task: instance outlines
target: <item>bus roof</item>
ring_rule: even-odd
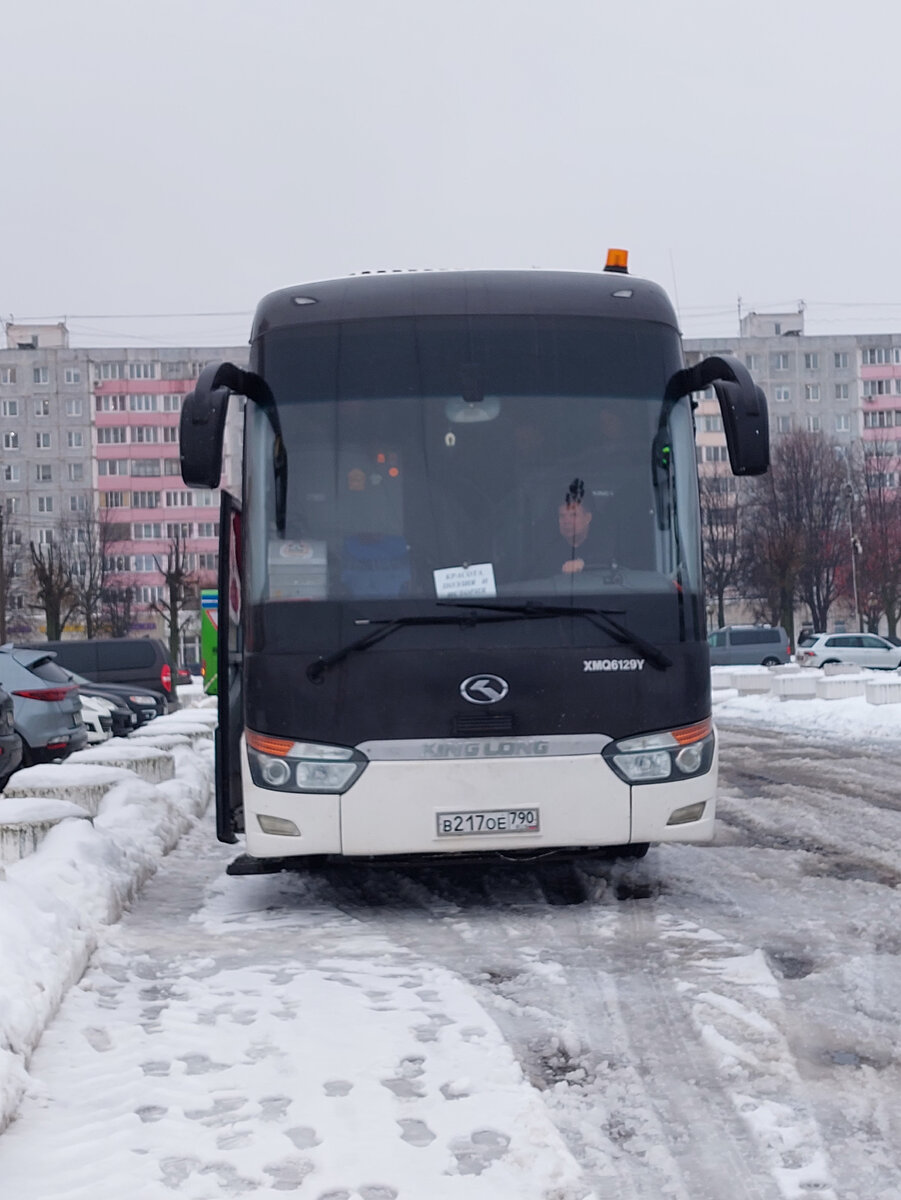
[[[622,318],[663,323],[678,330],[678,320],[667,294],[655,283],[621,273],[530,270],[439,270],[375,272],[298,285],[265,295],[257,307],[251,338],[252,342],[272,329],[328,322],[400,316],[503,315],[556,315]]]

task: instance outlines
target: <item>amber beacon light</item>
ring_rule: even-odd
[[[604,270],[608,272],[628,274],[628,251],[623,249],[608,249],[606,262]]]

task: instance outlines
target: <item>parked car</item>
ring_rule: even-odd
[[[193,683],[193,678],[190,669],[186,667],[179,667],[177,670],[177,686],[180,686]]]
[[[83,748],[87,743],[87,733],[82,718],[78,689],[57,664],[51,652],[8,645],[0,647],[0,685],[12,695],[14,709],[14,726],[22,741],[22,763],[26,766],[65,757],[73,751]]]
[[[758,625],[728,625],[708,634],[711,666],[749,665],[757,664],[768,666],[788,663],[791,659],[791,644],[785,629],[780,626]]]
[[[78,686],[81,693],[98,696],[111,701],[117,706],[113,713],[113,736],[127,735],[131,730],[160,715],[164,715],[167,710],[166,701],[160,693],[148,691],[144,692],[127,686],[107,683],[102,684],[96,683],[72,671],[62,668],[70,680]]]
[[[801,666],[821,667],[830,663],[850,663],[875,669],[892,670],[901,666],[901,647],[896,646],[881,636],[864,633],[809,633],[800,638],[796,659]]]
[[[110,738],[112,733],[112,719],[109,703],[97,697],[80,693],[82,719],[88,734],[88,744],[92,745],[104,742]]]
[[[5,691],[0,690],[0,791],[22,761],[22,741],[14,726],[14,704],[11,696]]]
[[[37,648],[55,653],[60,666],[84,676],[95,682],[125,684],[142,692],[151,690],[164,696],[169,710],[180,707],[176,692],[176,671],[164,641],[153,638],[117,638],[113,639],[66,640],[42,643]]]

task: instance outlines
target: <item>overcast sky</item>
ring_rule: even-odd
[[[598,269],[609,246],[628,248],[633,272],[659,281],[673,296],[687,336],[732,335],[741,310],[807,307],[808,333],[901,331],[901,141],[897,59],[901,38],[901,7],[896,0],[680,0],[9,0],[2,6],[0,94],[7,129],[0,182],[0,316],[68,320],[75,344],[244,343],[257,299],[278,287],[380,267],[524,267]],[[201,322],[180,314],[218,314]]]

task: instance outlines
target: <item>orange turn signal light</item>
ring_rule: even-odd
[[[247,730],[245,734],[247,745],[259,752],[275,757],[284,757],[289,754],[294,744],[294,740],[264,735]]]
[[[712,727],[712,722],[709,718],[701,722],[685,727],[671,731],[671,735],[679,745],[685,745],[693,743],[702,739],[710,734]]]

